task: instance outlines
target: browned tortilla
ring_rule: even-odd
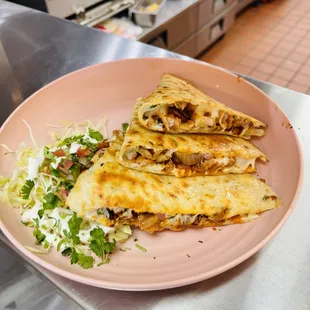
[[[177,77],[170,74],[163,74],[158,86],[150,96],[140,99],[142,103],[138,113],[138,117],[141,124],[146,128],[157,131],[175,133],[212,133],[230,135],[250,139],[251,136],[262,136],[265,134],[266,124],[254,118],[232,109],[219,102],[205,94],[189,83]]]
[[[80,175],[75,186],[71,191],[65,203],[80,216],[100,223],[107,226],[113,226],[128,224],[152,233],[166,229],[178,231],[191,227],[205,227],[241,223],[254,220],[260,213],[275,208],[282,203],[270,187],[250,174],[233,174],[218,176],[197,176],[189,178],[180,178],[143,172],[124,167],[115,161],[115,154],[120,148],[124,138],[120,134],[110,148],[91,168]]]

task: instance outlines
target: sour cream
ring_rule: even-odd
[[[30,209],[25,210],[23,214],[22,215],[22,222],[24,223],[33,222],[33,220],[39,218],[38,213],[38,212],[42,207],[40,203],[37,203]]]
[[[31,180],[38,176],[38,170],[39,168],[42,164],[44,160],[44,150],[45,149],[41,148],[39,153],[38,156],[30,158],[29,157],[28,166],[28,179]]]
[[[75,142],[73,142],[70,147],[69,152],[71,154],[75,154],[82,145]]]

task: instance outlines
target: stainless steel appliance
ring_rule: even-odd
[[[145,26],[142,34],[138,36],[138,40],[149,44],[192,57],[196,57],[228,31],[233,25],[235,20],[236,14],[254,0],[169,0],[165,1],[155,0],[151,2],[158,2],[160,9],[152,14],[144,14],[137,9],[142,0],[119,0],[109,1],[87,0],[73,0],[69,1],[57,0],[46,0],[46,5],[49,13],[56,16],[64,18],[69,18],[80,24],[92,27],[122,12],[126,16],[130,18],[132,16],[134,21],[141,25]]]
[[[58,17],[70,19],[78,23],[86,26],[93,27],[103,22],[112,17],[122,14],[128,18],[132,17],[133,21],[145,27],[142,33],[138,36],[138,40],[149,44],[192,57],[196,57],[221,37],[233,26],[236,15],[254,0],[116,0],[112,1],[88,0],[72,0],[68,1],[58,0],[45,0],[46,8],[50,14]],[[141,12],[138,9],[146,3],[156,3],[159,9],[152,14]]]

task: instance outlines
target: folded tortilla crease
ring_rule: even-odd
[[[102,157],[98,158],[92,167],[80,175],[76,184],[69,194],[66,203],[69,208],[77,213],[77,215],[87,219],[96,221],[107,226],[114,226],[126,224],[140,228],[151,233],[165,229],[178,231],[190,227],[203,227],[225,225],[252,221],[262,212],[276,208],[282,203],[270,187],[250,174],[233,174],[217,176],[197,176],[189,178],[177,178],[173,176],[158,175],[126,168],[121,165],[114,159],[123,142],[123,136],[121,132],[115,132],[117,137]]]
[[[178,177],[185,177],[199,175],[216,175],[232,173],[243,173],[255,171],[255,163],[259,158],[263,161],[267,161],[267,156],[253,144],[249,141],[239,138],[231,136],[211,134],[174,134],[158,132],[147,129],[140,124],[137,114],[142,102],[138,101],[133,111],[131,123],[126,133],[124,142],[116,158],[119,163],[129,168],[160,174],[171,175]]]
[[[234,110],[217,101],[204,93],[189,83],[175,76],[166,73],[162,75],[159,85],[148,97],[140,99],[143,103],[139,110],[138,117],[141,124],[146,128],[157,131],[176,133],[210,133],[223,134],[241,137],[249,140],[251,136],[264,136],[267,125],[260,121],[243,113]]]

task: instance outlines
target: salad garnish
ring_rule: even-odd
[[[92,166],[94,157],[97,152],[103,153],[109,146],[109,140],[107,139],[106,120],[102,119],[96,126],[89,121],[80,125],[66,121],[63,126],[50,126],[66,134],[51,133],[53,140],[51,144],[40,147],[34,138],[31,128],[27,122],[23,120],[28,129],[33,146],[32,148],[28,147],[23,142],[14,153],[7,145],[0,145],[7,152],[3,155],[16,154],[16,167],[11,177],[0,177],[0,199],[13,207],[20,208],[22,223],[28,227],[32,227],[34,239],[36,246],[24,245],[27,249],[37,254],[47,254],[53,247],[64,256],[69,256],[71,264],[77,264],[85,269],[109,263],[111,254],[117,249],[117,242],[124,242],[131,236],[131,228],[126,225],[115,227],[106,227],[98,223],[92,222],[78,217],[76,213],[66,208],[65,202],[79,175]]]

